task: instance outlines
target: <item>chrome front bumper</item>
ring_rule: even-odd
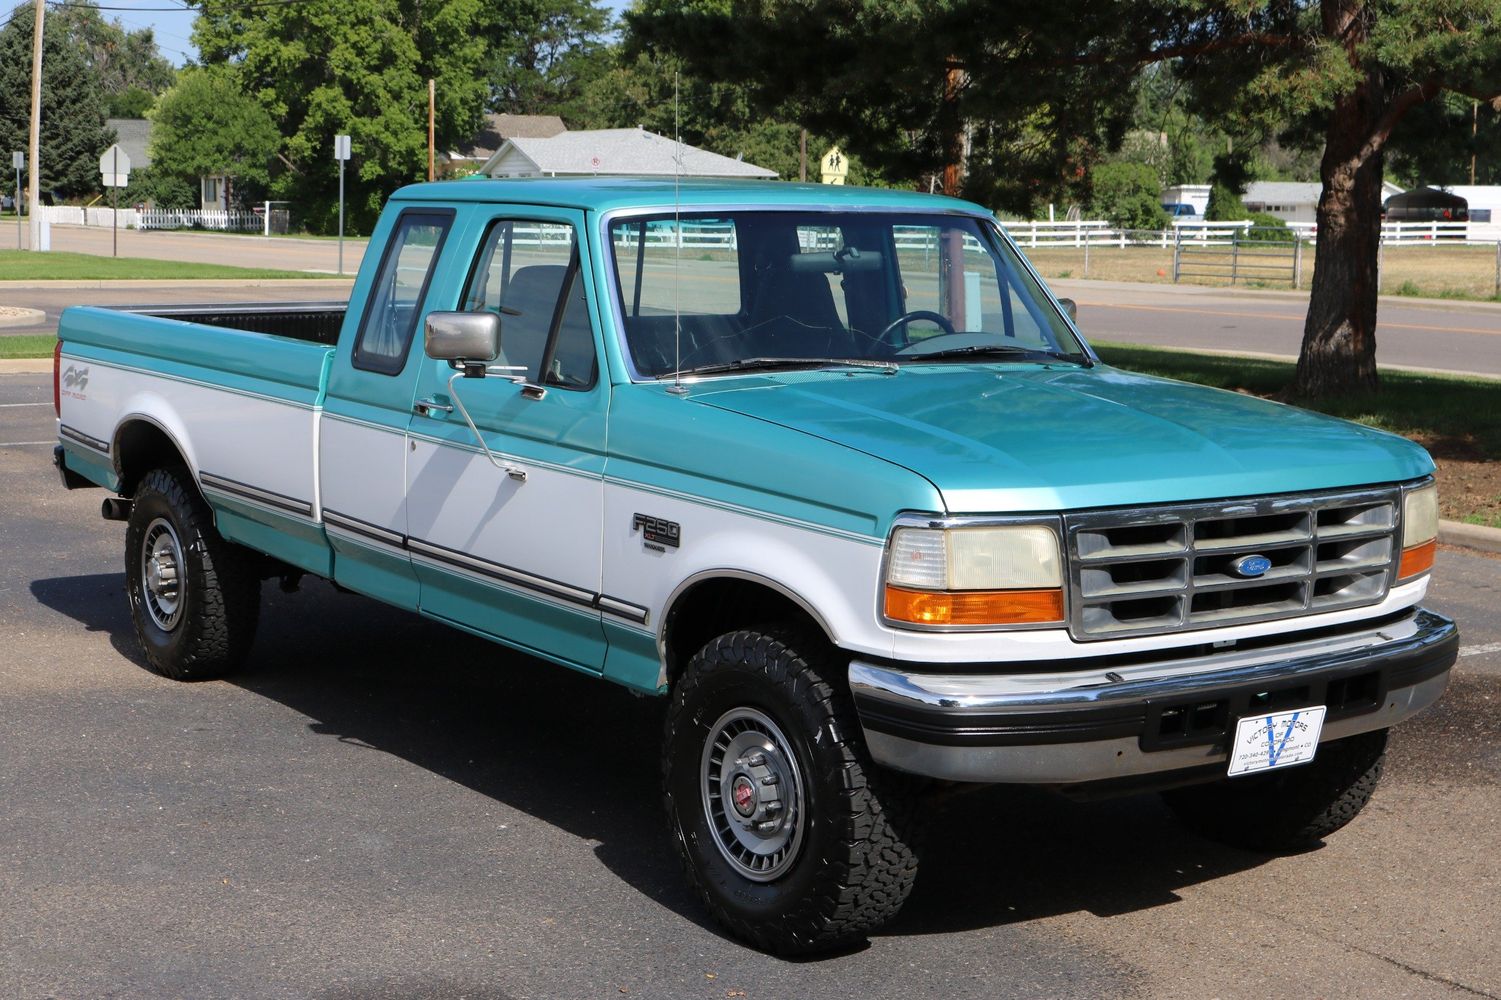
[[[1326,741],[1394,725],[1438,700],[1458,653],[1458,629],[1450,619],[1420,608],[1382,622],[1251,649],[1217,651],[1194,657],[1122,664],[1116,660],[1087,661],[1068,671],[982,672],[942,665],[878,664],[856,660],[849,665],[849,680],[870,752],[876,761],[900,770],[952,781],[1073,785],[1193,769],[1226,762],[1228,736],[1243,715],[1316,705],[1329,706],[1322,737]]]

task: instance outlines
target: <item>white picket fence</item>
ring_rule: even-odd
[[[262,214],[250,211],[148,209],[138,213],[138,229],[194,229],[230,232],[262,232],[265,223]]]
[[[1174,220],[1171,230],[1125,230],[1112,227],[1104,220],[1038,221],[1002,221],[1002,225],[1019,245],[1027,248],[1048,247],[1100,247],[1155,246],[1165,248],[1180,242],[1215,245],[1232,243],[1236,236],[1254,225],[1250,220],[1226,221]],[[1387,222],[1382,225],[1382,244],[1390,246],[1409,246],[1471,244],[1491,245],[1501,241],[1501,223],[1449,222]],[[1296,222],[1287,224],[1292,235],[1309,243],[1316,238],[1316,224]]]

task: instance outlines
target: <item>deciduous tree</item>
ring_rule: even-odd
[[[281,139],[272,118],[260,103],[241,91],[232,71],[222,66],[185,68],[175,85],[158,100],[151,138],[152,173],[190,183],[205,175],[223,175],[231,178],[231,198],[264,190],[270,179],[270,170]]]
[[[195,24],[194,37],[204,63],[232,68],[241,88],[255,97],[279,125],[283,138],[272,189],[276,197],[292,200],[299,217],[313,228],[328,228],[336,216],[337,165],[332,156],[334,135],[344,133],[352,136],[353,158],[347,180],[351,227],[367,231],[393,188],[425,177],[427,154],[427,79],[436,79],[436,137],[440,153],[474,134],[488,90],[481,68],[486,52],[485,36],[494,10],[481,0],[342,0],[338,3],[204,5]]]
[[[1044,5],[999,5],[978,0],[949,0],[927,4],[889,0],[643,0],[625,16],[635,34],[686,59],[694,70],[750,84],[763,108],[796,101],[812,124],[848,138],[852,148],[909,176],[931,171],[969,149],[967,193],[1004,208],[1029,207],[1041,191],[1067,184],[1093,155],[1117,146],[1129,121],[1140,67],[1170,61],[1192,91],[1195,107],[1245,133],[1280,134],[1291,143],[1322,145],[1317,264],[1293,396],[1329,395],[1375,388],[1376,272],[1381,184],[1387,147],[1410,114],[1447,92],[1489,102],[1501,95],[1501,0],[1123,0],[1060,0]]]

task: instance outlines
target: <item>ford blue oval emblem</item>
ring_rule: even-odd
[[[1231,566],[1232,571],[1237,575],[1244,578],[1256,578],[1262,576],[1273,566],[1270,559],[1261,555],[1248,555],[1236,559]]]

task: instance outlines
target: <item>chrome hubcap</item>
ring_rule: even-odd
[[[803,793],[796,759],[784,734],[767,715],[751,708],[738,708],[726,713],[711,727],[702,757],[701,790],[706,817],[719,852],[741,875],[758,882],[770,882],[787,871],[796,858],[803,837],[804,823]]]
[[[144,605],[153,622],[164,631],[172,631],[181,619],[184,601],[184,589],[182,547],[173,527],[165,519],[157,518],[147,527],[142,546],[141,598]]]

